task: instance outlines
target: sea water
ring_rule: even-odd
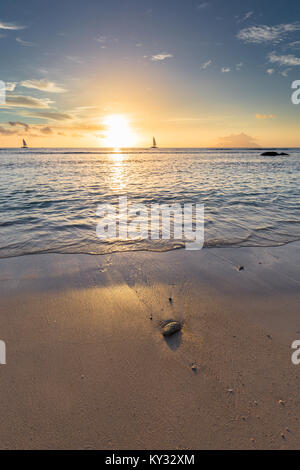
[[[185,246],[182,240],[116,239],[100,240],[95,233],[99,218],[96,213],[99,204],[111,204],[117,206],[120,196],[126,196],[129,203],[146,204],[205,204],[205,247],[252,246],[274,246],[286,244],[300,239],[300,149],[288,149],[289,156],[263,157],[260,149],[162,149],[158,150],[128,149],[123,151],[99,149],[0,149],[0,258],[39,253],[77,253],[100,254],[122,251],[141,250],[165,251]]]

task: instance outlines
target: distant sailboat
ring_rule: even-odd
[[[151,148],[152,149],[157,149],[158,148],[157,145],[155,137],[153,137],[153,144]]]
[[[28,149],[28,146],[25,140],[23,138],[23,144],[22,148],[24,149]]]

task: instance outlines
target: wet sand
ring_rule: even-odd
[[[205,249],[200,252],[175,251],[167,253],[122,253],[104,256],[46,254],[0,260],[0,339],[7,343],[7,365],[0,367],[1,414],[0,419],[0,449],[25,449],[299,449],[300,419],[300,367],[291,364],[292,342],[300,337],[299,307],[300,303],[300,242],[277,248]],[[169,319],[183,321],[183,331],[170,339],[162,338],[160,323]],[[238,265],[246,267],[242,272],[236,269]]]

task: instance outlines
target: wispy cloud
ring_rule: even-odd
[[[214,115],[211,116],[207,115],[204,117],[187,117],[189,116],[177,117],[171,118],[166,120],[166,122],[201,122],[205,123],[212,122],[214,123],[219,122],[224,122],[224,121],[232,119],[231,115],[226,116]]]
[[[61,87],[54,82],[53,82],[41,79],[43,80],[27,80],[20,83],[21,86],[24,87],[32,89],[38,89],[36,90],[52,93],[63,93],[67,91],[67,90]]]
[[[270,75],[274,74],[275,70],[272,68],[268,68],[270,69],[267,69],[266,73]]]
[[[95,41],[102,43],[106,43],[107,39],[107,36],[97,36],[95,39]]]
[[[53,134],[53,130],[48,126],[46,127],[44,127],[40,129],[40,132],[43,134],[48,135]]]
[[[228,67],[223,67],[221,70],[222,73],[228,73],[232,70]]]
[[[54,112],[35,112],[33,113],[26,113],[26,116],[31,117],[39,118],[48,120],[59,121],[63,121],[72,119],[74,117],[71,115],[66,113]]]
[[[15,121],[14,122],[11,121],[7,123],[12,127],[17,127],[17,128],[21,127],[23,130],[28,131],[29,129],[29,125],[23,122]]]
[[[205,70],[207,68],[212,64],[212,60],[208,60],[208,61],[203,63],[203,64],[200,65],[200,69]]]
[[[34,47],[35,45],[34,43],[27,41],[22,40],[20,37],[17,37],[16,40],[21,46],[30,47]]]
[[[210,5],[210,3],[208,2],[203,2],[199,4],[195,7],[199,10],[203,10],[209,7]]]
[[[296,49],[300,49],[300,41],[295,41],[291,43],[290,42],[289,47]]]
[[[26,28],[25,26],[19,25],[15,23],[9,23],[1,21],[0,22],[0,29],[7,30],[22,30]]]
[[[29,125],[25,123],[21,122],[16,122],[18,121],[12,122],[13,121],[5,123],[2,125],[0,127],[0,134],[5,135],[13,135],[18,134],[22,129],[22,132],[28,132],[29,128]]]
[[[238,34],[237,38],[247,43],[259,44],[264,43],[270,43],[277,44],[284,40],[290,33],[295,32],[300,30],[300,23],[296,22],[298,23],[282,24],[275,26],[262,25],[258,26],[254,26],[247,28],[242,29]]]
[[[0,128],[0,135],[9,136],[14,135],[16,134],[15,130],[12,130],[8,129],[1,125]]]
[[[262,120],[275,119],[276,117],[276,115],[272,114],[268,115],[264,114],[257,113],[259,114],[256,114],[256,119],[258,120]]]
[[[20,95],[10,95],[6,97],[6,101],[5,105],[2,105],[2,107],[14,107],[35,108],[49,108],[51,103],[53,103],[51,100],[47,99],[38,99],[33,97]]]
[[[273,52],[268,55],[269,62],[273,63],[277,63],[281,66],[300,66],[300,58],[292,54],[286,55],[277,55],[276,52]]]
[[[94,38],[95,40],[96,41],[101,44],[101,48],[104,49],[110,44],[115,44],[119,42],[119,38],[108,35],[109,36],[104,35],[101,35]]]
[[[13,92],[15,90],[17,83],[15,82],[7,82],[6,81],[5,86],[6,91],[11,92]]]
[[[167,59],[175,57],[171,54],[163,53],[160,54],[154,55],[152,55],[151,60],[154,61],[162,61]]]
[[[250,11],[246,13],[242,19],[242,20],[246,21],[248,19],[253,16],[254,12],[252,11]]]
[[[242,16],[238,15],[237,17],[236,15],[237,21],[237,23],[240,23],[246,21],[251,17],[252,17],[254,13],[253,11],[250,11],[246,13]]]
[[[77,56],[73,56],[67,55],[66,58],[68,61],[78,64],[80,64],[80,65],[84,63],[83,59],[81,57]]]
[[[236,70],[239,71],[242,69],[243,65],[243,63],[241,62],[236,65]]]

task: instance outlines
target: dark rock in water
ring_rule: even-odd
[[[263,156],[277,156],[280,154],[276,152],[274,152],[268,151],[270,152],[265,152],[260,155]]]
[[[181,331],[182,327],[182,325],[180,322],[174,321],[170,321],[163,326],[162,331],[163,336],[171,336],[180,331]]]
[[[261,156],[287,156],[290,154],[284,153],[280,153],[273,151],[269,151],[262,153]]]

